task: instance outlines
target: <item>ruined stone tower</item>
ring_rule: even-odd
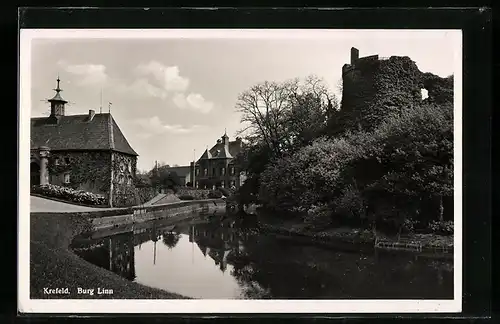
[[[421,89],[427,89],[429,97],[427,101],[442,102],[453,100],[453,77],[441,78],[430,73],[422,73],[417,66],[409,57],[393,56],[389,58],[381,58],[377,55],[359,58],[359,51],[355,48],[351,48],[351,55],[350,64],[345,64],[342,69],[343,92],[340,112],[339,112],[337,129],[370,130],[376,127],[386,118],[392,114],[400,114],[403,109],[409,109],[422,102]]]

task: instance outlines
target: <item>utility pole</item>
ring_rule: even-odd
[[[196,174],[195,157],[195,148],[193,151],[193,168],[192,173],[193,171],[193,177],[192,188],[196,188],[196,179],[195,181]]]

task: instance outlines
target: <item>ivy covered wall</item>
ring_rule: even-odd
[[[112,182],[113,184],[112,201],[114,207],[123,207],[137,205],[139,197],[135,185],[135,179],[137,164],[137,157],[115,152],[113,152],[112,164],[113,172],[113,177]]]
[[[98,151],[51,151],[48,164],[49,176],[49,183],[69,187],[77,190],[81,190],[104,195],[108,198],[110,186],[111,167],[111,153]],[[68,184],[64,180],[69,180]]]
[[[429,101],[440,102],[453,101],[453,77],[442,78],[431,73],[424,73],[420,71],[415,63],[408,57],[393,56],[387,59],[379,59],[377,55],[358,59],[354,64],[346,64],[343,68],[343,88],[341,108],[338,118],[336,129],[358,130],[359,128],[369,131],[377,127],[387,117],[400,113],[402,109],[411,109],[422,102],[422,89],[427,89]]]

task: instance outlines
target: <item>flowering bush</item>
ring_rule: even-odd
[[[208,197],[209,190],[205,189],[198,189],[185,187],[181,187],[177,190],[176,194],[181,200],[180,196],[191,196],[194,198],[192,199],[200,200],[207,199]]]
[[[436,233],[447,235],[453,235],[454,231],[454,225],[453,221],[449,221],[441,222],[437,221],[433,221],[429,223],[429,229]]]
[[[43,185],[36,185],[32,186],[32,192],[49,197],[51,197],[69,201],[79,203],[91,205],[102,205],[106,204],[106,199],[104,196],[80,190],[76,190],[66,187],[49,184],[45,184]]]

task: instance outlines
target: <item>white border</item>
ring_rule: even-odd
[[[19,228],[18,251],[18,310],[23,313],[216,313],[317,313],[321,314],[346,313],[391,313],[442,312],[453,313],[462,311],[462,73],[462,34],[460,30],[384,30],[383,38],[399,38],[418,37],[433,38],[437,31],[449,33],[455,47],[454,68],[454,207],[455,214],[454,259],[454,300],[222,300],[39,300],[30,300],[29,285],[30,214],[29,171],[31,92],[31,41],[36,38],[53,39],[98,38],[129,39],[133,38],[146,39],[184,38],[197,39],[203,38],[246,39],[259,38],[292,39],[355,39],[358,30],[321,29],[311,30],[277,30],[247,29],[243,30],[215,29],[174,29],[170,30],[154,29],[143,30],[139,29],[102,30],[98,29],[21,29],[20,34],[20,54],[19,69],[20,73],[19,152],[19,180],[18,205],[19,211],[18,224]],[[359,30],[365,33],[377,33],[383,30]]]

